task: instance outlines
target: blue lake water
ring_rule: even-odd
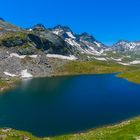
[[[104,74],[102,75],[71,76],[44,78],[28,80],[23,81],[16,89],[7,92],[7,93],[0,95],[0,127],[8,127],[20,130],[28,131],[37,136],[43,137],[48,136],[52,136],[64,134],[69,134],[83,131],[101,126],[119,122],[134,116],[140,115],[140,85],[129,82],[126,80],[118,78],[113,74]]]

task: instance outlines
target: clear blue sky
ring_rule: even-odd
[[[37,23],[41,23],[48,27],[52,27],[58,24],[66,25],[71,27],[73,31],[79,33],[83,32],[87,32],[94,35],[93,36],[97,39],[102,42],[106,44],[110,44],[115,42],[121,39],[132,40],[140,40],[140,0],[1,0],[0,5],[1,5],[0,10],[0,17],[2,17],[6,20],[17,25],[24,27],[29,27]]]

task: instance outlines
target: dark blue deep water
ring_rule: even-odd
[[[140,115],[140,85],[129,82],[126,80],[118,78],[113,74],[107,74],[103,75],[97,75],[77,76],[45,78],[38,79],[28,80],[23,81],[17,88],[2,95],[0,95],[0,127],[8,127],[20,130],[28,131],[34,134],[34,135],[43,137],[46,136],[52,136],[71,133],[79,132],[87,130],[93,128],[113,123],[116,123],[134,116]]]

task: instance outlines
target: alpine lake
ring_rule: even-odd
[[[140,85],[138,84],[132,83],[126,80],[116,77],[115,74],[101,74],[97,75],[89,75],[67,76],[58,77],[42,78],[38,78],[34,79],[24,80],[20,83],[18,87],[0,95],[0,128],[6,127],[30,132],[34,135],[40,137],[54,136],[82,132],[105,125],[114,124],[133,117],[140,115]]]

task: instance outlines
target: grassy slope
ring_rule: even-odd
[[[97,74],[108,73],[121,72],[128,71],[135,68],[127,67],[129,66],[124,66],[110,62],[107,63],[99,61],[71,61],[65,64],[65,65],[60,67],[55,71],[55,75],[66,75],[83,74]]]
[[[118,77],[126,79],[132,82],[134,82],[140,84],[140,70],[131,70],[133,71],[128,71],[118,75]]]

